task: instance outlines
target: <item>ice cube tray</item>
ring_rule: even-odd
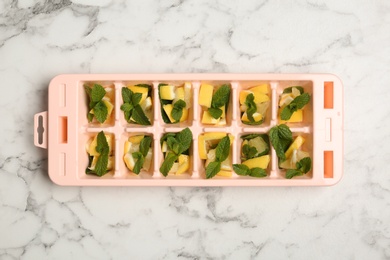
[[[343,88],[340,79],[330,74],[77,74],[75,75],[60,75],[52,79],[49,86],[48,111],[36,114],[34,118],[34,142],[36,146],[48,149],[48,172],[52,181],[60,185],[91,186],[316,186],[333,185],[341,179],[343,171]],[[309,152],[313,162],[312,170],[305,175],[291,179],[285,179],[285,170],[279,169],[276,153],[271,149],[271,161],[267,170],[269,177],[259,178],[238,176],[233,172],[232,178],[216,176],[210,180],[205,178],[204,162],[199,159],[197,137],[204,132],[224,132],[233,134],[235,138],[232,148],[232,163],[240,163],[241,136],[250,133],[268,133],[273,126],[278,125],[278,99],[283,89],[290,86],[301,86],[313,97],[305,109],[303,123],[288,123],[294,135],[301,134],[307,139],[302,149]],[[189,172],[179,175],[162,176],[159,170],[162,160],[162,154],[159,140],[164,133],[180,131],[188,126],[193,134],[193,143],[190,151],[191,163]],[[158,83],[169,83],[175,85],[180,85],[191,81],[193,94],[193,105],[187,121],[179,124],[165,124],[161,117],[158,87]],[[121,87],[140,83],[147,83],[153,86],[153,115],[151,127],[126,123],[120,107],[122,103]],[[201,108],[198,104],[199,87],[203,83],[208,83],[213,85],[230,84],[232,88],[226,126],[201,125]],[[263,124],[258,126],[243,125],[240,119],[239,100],[239,91],[268,82],[270,89],[271,104]],[[88,163],[88,157],[85,147],[87,140],[101,131],[114,135],[114,150],[115,162],[114,169],[102,177],[84,174]],[[87,97],[83,87],[84,83],[98,83],[104,86],[112,85],[115,89],[115,106],[111,122],[101,125],[87,123]],[[127,169],[123,160],[124,142],[130,135],[145,134],[153,136],[153,161],[150,172],[142,172],[137,176]]]

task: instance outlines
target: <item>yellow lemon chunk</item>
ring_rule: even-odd
[[[135,163],[133,156],[129,153],[126,153],[124,156],[124,161],[128,169],[132,171],[134,167]]]
[[[141,93],[142,95],[140,102],[141,103],[146,99],[148,95],[148,91],[149,89],[145,87],[133,86],[128,86],[128,90],[129,89],[134,93]]]
[[[182,100],[185,101],[185,96],[184,87],[177,87],[175,91],[175,96],[173,100],[172,104],[176,103],[178,100]]]
[[[252,93],[253,95],[253,92],[248,90],[242,90],[241,92],[240,90],[239,99],[240,104],[245,104],[246,99],[247,95],[251,94]]]
[[[255,122],[259,122],[263,118],[262,114],[261,114],[257,112],[256,111],[253,115],[253,117],[255,121]],[[242,115],[241,120],[244,122],[250,122],[249,118],[248,117],[246,112]]]
[[[225,110],[225,105],[221,107],[218,108],[222,110],[221,120],[222,119],[226,117],[226,111],[225,113],[226,108]]]
[[[293,98],[292,93],[285,93],[280,96],[279,107],[281,107],[289,105],[294,99],[294,96]]]
[[[269,101],[269,96],[259,91],[246,90],[242,90],[240,93],[239,98],[240,104],[245,104],[246,99],[249,94],[253,94],[254,96],[254,101],[256,104],[264,102]]]
[[[260,137],[255,137],[257,138],[250,139],[248,143],[250,147],[255,147],[257,151],[257,153],[261,153],[265,151],[266,150],[268,146],[266,142]]]
[[[90,144],[88,148],[88,151],[89,155],[93,156],[100,155],[96,150],[97,142],[97,135],[96,135],[93,140]],[[109,134],[105,134],[106,139],[109,146],[109,154],[113,153],[112,152],[112,136]]]
[[[302,122],[303,120],[303,111],[302,109],[298,109],[298,110],[294,112],[291,116],[289,120],[284,120],[280,119],[280,113],[279,115],[279,119],[281,124],[286,123],[295,123]],[[282,109],[279,110],[282,111]]]
[[[175,162],[169,172],[170,173],[176,173],[177,172],[179,167],[179,163],[177,162]]]
[[[286,158],[289,158],[291,155],[293,151],[293,150],[297,150],[302,146],[305,141],[305,139],[301,136],[297,136],[293,142],[290,146],[285,153]]]
[[[209,142],[221,140],[225,135],[226,137],[226,133],[218,132],[213,132],[211,133],[206,133],[199,135],[198,140],[198,145],[199,157],[202,159],[208,159],[208,156],[207,156],[209,148]],[[229,137],[232,144],[234,137],[231,135],[229,135]]]
[[[159,88],[160,94],[161,99],[169,100],[173,100],[175,97],[175,86],[169,85],[164,85],[166,86],[162,86]]]
[[[204,106],[210,109],[212,100],[214,86],[207,84],[202,84],[200,88],[199,95],[199,105]]]
[[[110,99],[105,97],[103,98],[103,102],[106,106],[108,111],[107,119],[106,121],[108,120],[113,110],[114,106],[110,101]]]
[[[247,166],[251,169],[257,167],[264,169],[266,169],[268,166],[270,160],[270,156],[269,155],[265,155],[263,156],[247,160],[241,163]]]
[[[108,158],[107,169],[108,170],[109,170],[113,169],[114,163],[114,158],[115,157],[111,156]],[[95,156],[94,155],[93,160],[90,167],[89,168],[89,169],[94,170],[96,166],[97,161],[99,157],[100,156]]]
[[[231,171],[232,170],[232,166],[230,165],[232,165],[231,158],[231,152],[230,152],[228,157],[221,163],[221,170],[227,171]]]
[[[219,176],[226,177],[230,177],[232,176],[232,172],[230,171],[222,170],[218,172],[217,175]]]
[[[149,171],[151,165],[153,154],[152,155],[152,150],[150,147],[147,154],[145,157],[144,163],[142,168],[147,171]]]
[[[265,83],[266,84],[262,84],[258,86],[250,88],[251,91],[255,92],[259,92],[267,95],[269,92],[269,84]]]
[[[310,156],[308,152],[306,152],[299,150],[293,150],[291,157],[281,163],[280,162],[280,167],[284,169],[296,169],[296,163],[298,162],[302,159]]]
[[[180,122],[183,122],[187,120],[188,116],[188,109],[187,108],[183,108],[182,112],[182,116],[181,117]]]
[[[176,121],[172,118],[171,113],[173,109],[173,105],[171,104],[165,104],[167,105],[163,105],[163,108],[169,118],[169,119],[172,123]]]
[[[144,135],[135,135],[137,136],[132,136],[128,138],[128,141],[134,144],[139,144],[142,140],[144,137]]]
[[[190,156],[181,154],[182,155],[179,155],[178,161],[179,165],[177,170],[176,173],[177,175],[186,172],[189,168],[189,164],[190,162],[189,157]]]
[[[125,154],[129,152],[132,145],[132,143],[126,140],[124,146],[124,154]]]
[[[202,124],[217,124],[219,122],[220,118],[216,119],[212,117],[208,111],[204,111],[203,113],[202,120],[201,119]]]
[[[142,107],[142,110],[146,111],[151,109],[152,107],[152,101],[151,97],[147,97],[144,101],[140,103],[141,109]]]
[[[186,103],[186,108],[188,109],[192,107],[192,97],[191,84],[190,82],[186,82],[184,85],[184,100]]]

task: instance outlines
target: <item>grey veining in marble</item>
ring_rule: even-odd
[[[183,0],[179,1],[49,0],[5,0],[0,2],[0,77],[1,81],[0,110],[1,120],[0,141],[0,259],[390,259],[390,110],[390,5],[388,1],[301,1],[207,1]],[[130,188],[62,187],[54,185],[47,177],[47,152],[32,145],[33,115],[47,109],[47,85],[51,78],[61,73],[133,73],[176,72],[334,73],[343,80],[345,88],[345,171],[343,180],[333,187],[277,188]]]

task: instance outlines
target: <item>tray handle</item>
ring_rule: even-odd
[[[45,112],[41,112],[34,115],[34,145],[41,148],[47,149],[48,129],[47,119],[48,111],[43,111]]]

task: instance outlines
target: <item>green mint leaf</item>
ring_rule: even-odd
[[[242,149],[242,152],[246,159],[250,159],[255,158],[258,152],[256,148],[254,147],[252,147],[247,144],[245,144]]]
[[[140,105],[135,105],[132,112],[132,117],[136,123],[143,125],[151,125],[151,124],[148,118],[145,114]]]
[[[87,85],[84,85],[84,88],[89,98],[90,100],[91,98],[92,88]]]
[[[121,110],[125,112],[129,112],[133,109],[133,105],[130,103],[123,103],[120,108]]]
[[[193,136],[191,130],[187,127],[181,131],[176,135],[176,139],[181,146],[179,152],[180,154],[188,150],[190,147],[193,140]]]
[[[132,98],[133,92],[129,89],[126,87],[122,87],[121,94],[122,94],[122,98],[124,103],[130,103],[132,102]]]
[[[213,118],[218,119],[222,116],[223,112],[220,108],[216,108],[212,107],[208,109],[208,111]]]
[[[277,155],[279,159],[283,161],[286,159],[283,147],[281,146],[279,134],[278,127],[276,126],[272,128],[271,129],[269,134],[271,143],[274,148]]]
[[[280,116],[282,120],[289,120],[291,117],[294,111],[293,112],[290,108],[290,106],[287,106],[283,108],[281,113]]]
[[[138,175],[140,172],[145,161],[145,157],[141,156],[143,155],[141,154],[135,163],[133,168],[133,172]],[[133,152],[133,156],[134,158],[134,154]]]
[[[163,162],[159,169],[161,174],[166,177],[169,172],[171,169],[174,163],[178,158],[178,156],[172,152],[169,152]]]
[[[92,122],[93,121],[94,115],[89,112],[88,112],[87,116],[88,122]]]
[[[172,108],[171,114],[172,118],[176,121],[174,122],[179,122],[179,121],[181,118],[183,113],[183,109],[186,107],[186,103],[185,101],[180,99],[181,100],[176,101],[173,105],[173,110]]]
[[[247,116],[250,121],[251,122],[255,122],[254,117],[253,119],[253,114],[257,111],[257,107],[254,101],[254,96],[251,92],[250,94],[248,94],[245,101],[245,105],[247,106],[247,111],[246,109]]]
[[[163,135],[160,140],[160,145],[162,145],[164,141],[167,141],[169,137],[171,137],[175,138],[176,134],[174,133],[167,133]]]
[[[104,123],[105,120],[106,121],[108,114],[108,110],[106,105],[103,101],[99,101],[95,106],[93,109],[94,111],[94,115],[99,123]]]
[[[283,94],[288,93],[292,93],[292,88],[294,87],[298,89],[300,92],[301,95],[302,93],[303,95],[304,91],[303,87],[299,86],[294,86],[290,87],[289,87],[283,90]]]
[[[96,175],[101,176],[105,175],[107,172],[108,158],[108,154],[102,154],[98,157],[97,162],[95,167],[95,171]]]
[[[98,133],[97,138],[97,142],[96,151],[100,154],[97,160],[97,162],[95,168],[95,173],[99,176],[103,176],[107,171],[108,162],[109,150],[109,146],[105,135],[103,131],[102,131]]]
[[[141,154],[142,154],[145,158],[148,152],[150,147],[151,147],[152,139],[150,136],[145,136],[141,141],[140,143],[139,150]]]
[[[216,148],[216,161],[222,162],[227,159],[228,155],[229,157],[230,149],[230,140],[229,136],[226,136],[221,139]]]
[[[233,170],[239,175],[244,176],[249,175],[250,171],[249,167],[243,164],[233,164]]]
[[[310,96],[307,92],[296,97],[289,105],[290,106],[292,105],[290,104],[296,105],[297,109],[302,109],[305,105],[309,103],[310,99]]]
[[[186,107],[186,102],[184,100],[180,99],[176,101],[173,105],[174,108],[182,109]]]
[[[132,112],[130,111],[124,111],[124,116],[127,122],[130,122],[130,119],[132,115]]]
[[[217,161],[209,163],[207,167],[206,168],[206,178],[209,179],[214,177],[220,170],[221,166],[221,162]]]
[[[214,94],[212,98],[212,101],[211,106],[214,108],[218,108],[228,104],[230,98],[230,94],[231,90],[229,85],[222,85]]]
[[[98,102],[103,98],[106,93],[105,89],[100,85],[95,83],[91,91],[91,100],[94,102]]]
[[[140,103],[140,101],[142,98],[142,93],[133,93],[131,100],[132,100],[132,105],[134,106]]]
[[[304,174],[300,171],[295,169],[290,169],[288,170],[287,170],[286,174],[286,178],[289,179],[290,179],[296,176],[300,176]]]
[[[293,140],[292,133],[290,129],[287,125],[283,124],[282,124],[278,126],[277,125],[278,132],[278,136],[279,134],[280,138],[291,141]]]
[[[262,177],[266,177],[267,175],[266,171],[264,171],[266,170],[258,167],[257,167],[250,169],[250,171],[249,176],[254,177],[260,178]]]
[[[300,161],[296,163],[296,166],[298,170],[305,174],[306,173],[310,171],[311,167],[311,159],[310,157],[306,157],[300,160]]]
[[[106,137],[103,131],[102,131],[98,133],[97,138],[97,145],[95,149],[100,155],[105,154],[109,155],[108,154],[109,150],[109,145],[107,141]]]

